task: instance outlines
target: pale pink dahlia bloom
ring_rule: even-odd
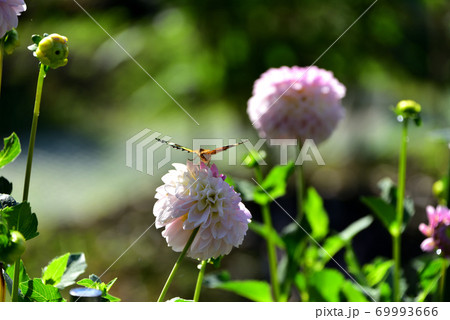
[[[440,206],[436,207],[436,209],[431,206],[427,206],[427,214],[429,222],[428,226],[423,223],[419,225],[419,229],[424,235],[428,237],[421,244],[421,249],[424,251],[437,251],[445,256],[450,257],[450,210],[444,206]]]
[[[202,163],[198,166],[188,161],[187,165],[176,163],[172,165],[176,168],[162,177],[163,185],[157,188],[156,198],[158,199],[154,206],[153,212],[156,218],[155,224],[157,228],[164,227],[163,236],[174,251],[181,252],[184,248],[194,229],[201,227],[187,253],[189,257],[204,260],[228,254],[233,246],[238,247],[242,243],[250,221],[251,215],[242,202],[240,197],[230,185],[224,181],[225,177],[219,174],[216,166],[212,164],[211,168]]]
[[[2,38],[6,33],[12,29],[17,27],[18,23],[18,17],[22,12],[26,10],[26,3],[22,0],[0,0],[0,38]]]
[[[315,66],[307,67],[284,67],[273,69],[267,71],[254,83],[253,96],[249,99],[247,111],[250,119],[262,138],[283,139],[298,139],[302,142],[306,139],[313,139],[316,145],[329,137],[345,113],[340,100],[345,96],[346,88],[334,77],[333,73]]]

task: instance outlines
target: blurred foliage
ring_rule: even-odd
[[[139,0],[125,3],[117,0],[78,1],[94,21],[73,1],[42,0],[27,2],[28,10],[21,15],[18,29],[21,45],[11,56],[5,57],[0,106],[0,135],[5,137],[16,131],[24,143],[29,134],[38,68],[37,61],[26,48],[31,42],[31,35],[56,32],[69,38],[69,63],[64,69],[52,70],[45,83],[33,176],[31,202],[39,217],[52,214],[61,216],[61,225],[50,235],[41,229],[42,237],[33,241],[25,256],[32,274],[52,257],[67,251],[85,251],[89,262],[89,272],[100,274],[143,232],[142,226],[151,225],[153,188],[160,183],[158,177],[149,177],[127,169],[123,162],[125,141],[144,127],[172,136],[177,143],[189,145],[193,138],[218,138],[257,137],[246,115],[246,103],[251,95],[253,83],[267,68],[285,65],[315,65],[331,70],[347,88],[346,99],[347,117],[333,137],[321,147],[327,166],[318,168],[307,165],[306,178],[325,198],[325,206],[331,207],[330,223],[334,230],[340,230],[368,212],[366,207],[354,203],[360,194],[377,193],[377,181],[384,176],[395,177],[399,129],[388,108],[403,99],[413,99],[422,104],[424,127],[411,132],[410,157],[407,191],[421,208],[431,202],[431,184],[446,173],[448,158],[445,145],[427,139],[427,130],[448,126],[450,116],[450,2],[443,0],[419,0],[379,1],[349,29],[352,24],[374,1],[332,0],[231,1]],[[112,292],[125,300],[155,300],[176,255],[167,249],[158,231],[151,229],[149,238],[138,244],[110,271],[119,278]],[[231,258],[248,268],[225,266],[235,278],[267,278],[264,261],[257,258],[260,242],[249,236],[244,243],[253,250],[236,250]],[[189,276],[181,276],[173,291],[190,298],[191,291],[183,292],[180,288],[193,287]],[[20,194],[21,175],[9,170],[16,192]],[[371,235],[363,236],[364,250],[375,255],[382,245],[368,251]],[[205,289],[204,300],[217,300],[216,291]],[[355,251],[367,262],[374,257],[357,247]],[[201,126],[196,125],[167,94],[171,95]],[[26,255],[40,250],[48,253],[39,260]],[[417,253],[419,240],[410,241],[411,254]],[[293,195],[288,193],[282,206],[292,202]],[[286,222],[280,215],[274,225],[279,227]],[[56,228],[43,220],[42,228]],[[235,177],[245,171],[233,168]],[[275,158],[271,149],[268,162]],[[410,224],[417,226],[420,216]],[[96,222],[96,215],[105,216]]]

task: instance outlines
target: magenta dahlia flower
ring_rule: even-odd
[[[438,254],[442,254],[447,257],[450,257],[450,210],[444,206],[440,206],[436,207],[436,209],[431,206],[426,207],[429,223],[428,225],[423,223],[419,225],[419,229],[424,235],[428,237],[421,244],[421,249],[428,252],[436,250]]]
[[[156,198],[158,199],[154,206],[153,212],[156,218],[155,224],[157,228],[166,227],[162,234],[168,244],[175,252],[181,252],[184,248],[194,229],[200,228],[187,253],[191,258],[204,260],[228,254],[232,248],[240,246],[248,229],[251,217],[250,213],[241,201],[239,194],[226,182],[224,175],[219,175],[217,167],[213,165],[209,167],[202,163],[198,166],[188,161],[187,165],[176,163],[172,165],[176,168],[162,177],[163,185],[157,188]]]
[[[283,139],[299,139],[303,142],[307,139],[313,139],[316,145],[329,137],[345,113],[340,100],[345,96],[346,88],[334,77],[333,73],[315,66],[307,67],[284,67],[268,70],[254,83],[253,96],[249,99],[247,111],[250,119],[262,138]]]
[[[0,38],[2,38],[6,33],[12,29],[17,27],[18,23],[18,17],[22,12],[26,10],[26,3],[22,0],[0,0]]]

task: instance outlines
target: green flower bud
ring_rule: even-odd
[[[11,243],[10,245],[5,251],[0,259],[1,260],[7,264],[12,264],[18,259],[19,259],[24,252],[26,247],[26,241],[22,234],[20,232],[16,231],[11,231],[10,236],[11,234]]]
[[[6,35],[4,45],[4,52],[9,55],[13,53],[13,52],[20,44],[18,32],[14,29],[11,29]]]
[[[52,34],[47,36],[40,41],[36,51],[35,52],[35,56],[39,59],[41,63],[54,69],[67,65],[68,60],[67,58],[69,53],[68,44],[67,46],[68,39],[65,37],[58,34]]]
[[[412,100],[403,100],[399,102],[398,103],[396,107],[399,112],[404,114],[407,115],[416,115],[420,113],[421,111],[421,105],[416,102]]]
[[[448,187],[448,183],[447,179],[442,179],[435,182],[432,187],[432,191],[434,195],[439,201],[439,203],[445,203],[446,201],[447,191]]]

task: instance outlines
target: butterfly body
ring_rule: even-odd
[[[154,139],[160,142],[164,143],[172,147],[173,148],[191,153],[195,154],[200,158],[202,162],[208,165],[211,160],[212,155],[219,153],[228,149],[232,147],[234,147],[244,143],[246,141],[242,141],[238,143],[221,147],[212,150],[208,149],[205,149],[201,148],[197,150],[193,150],[182,146],[178,144],[157,138]]]

